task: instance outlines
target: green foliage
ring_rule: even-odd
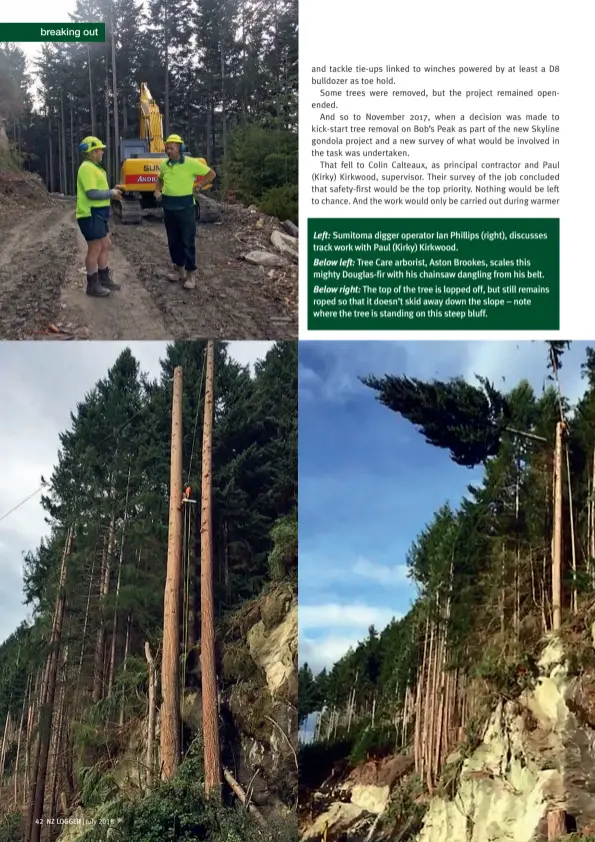
[[[14,172],[12,173],[20,172],[22,168],[22,158],[13,150],[0,150],[0,172]]]
[[[84,842],[131,842],[188,842],[199,839],[208,839],[212,842],[256,842],[261,838],[258,827],[244,810],[223,806],[215,800],[205,799],[203,782],[180,775],[171,782],[160,784],[143,798],[132,800],[119,799],[108,804],[97,817],[97,821],[84,836]]]
[[[448,382],[434,381],[427,383],[415,378],[388,375],[382,378],[370,376],[363,378],[362,382],[377,392],[378,400],[392,410],[400,414],[420,429],[429,443],[449,450],[455,463],[471,467],[477,465],[498,452],[501,436],[510,414],[507,401],[486,379],[478,378],[481,388],[471,386],[462,378],[454,378]]]
[[[16,811],[4,812],[0,812],[0,842],[19,842],[23,839],[24,827],[22,817],[20,813]]]
[[[383,826],[396,826],[395,835],[391,835],[391,839],[403,842],[414,839],[421,829],[427,806],[420,798],[424,793],[424,788],[418,777],[414,775],[401,782],[393,791],[383,819]]]
[[[532,688],[538,675],[538,669],[535,661],[527,651],[514,656],[505,657],[495,647],[488,645],[470,670],[470,676],[483,679],[487,682],[489,687],[494,693],[507,699],[517,698],[523,690]]]
[[[271,529],[271,536],[273,547],[269,556],[269,566],[271,577],[274,581],[281,581],[288,578],[293,581],[297,581],[298,541],[298,530],[297,509],[278,520]]]
[[[297,185],[285,185],[278,187],[273,187],[266,191],[261,197],[259,202],[260,210],[264,213],[282,220],[289,220],[293,222],[297,225],[299,217],[298,200],[298,186]]]
[[[226,178],[230,188],[235,190],[238,198],[248,204],[254,203],[260,204],[264,212],[269,213],[274,209],[282,212],[281,217],[295,220],[295,210],[297,206],[298,159],[298,133],[265,127],[257,123],[249,123],[236,129],[231,138],[229,155],[226,167]],[[289,211],[291,215],[284,216]]]
[[[372,758],[381,758],[393,752],[395,747],[395,730],[382,724],[373,728],[371,726],[365,727],[356,740],[349,754],[349,762],[355,766],[363,763]]]
[[[113,775],[102,770],[100,766],[95,766],[88,768],[83,768],[79,770],[79,780],[81,804],[86,808],[93,808],[113,800],[119,794],[119,787]]]

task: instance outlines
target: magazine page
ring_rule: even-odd
[[[309,232],[302,252],[301,337],[394,336],[398,331],[445,332],[515,331],[515,335],[563,330],[586,336],[591,326],[579,302],[584,301],[585,245],[590,239],[588,200],[594,186],[588,146],[594,119],[582,106],[593,78],[584,29],[552,3],[504,3],[495,5],[419,3],[401,8],[376,0],[354,15],[334,1],[315,5],[305,0],[301,4],[300,101],[301,227]]]

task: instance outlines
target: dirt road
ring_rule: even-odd
[[[140,226],[123,226],[111,220],[113,247],[110,262],[114,277],[123,287],[106,299],[93,299],[85,295],[84,242],[75,221],[73,200],[53,199],[46,207],[24,207],[15,213],[4,207],[0,216],[0,339],[61,338],[119,340],[207,338],[236,339],[297,339],[297,274],[294,268],[269,274],[261,268],[241,260],[253,247],[255,220],[244,208],[225,207],[220,224],[199,225],[197,240],[197,288],[190,292],[164,279],[170,265],[163,223],[157,219],[144,219]],[[270,221],[262,229],[266,236]]]

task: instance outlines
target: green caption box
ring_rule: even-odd
[[[310,219],[308,225],[308,330],[559,330],[559,219],[475,219]]]
[[[105,42],[105,23],[0,23],[0,42]]]

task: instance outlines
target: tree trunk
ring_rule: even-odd
[[[201,509],[197,502],[195,509],[194,561],[192,581],[193,587],[192,612],[190,627],[190,645],[195,646],[199,640],[200,636],[200,615],[201,605],[200,600],[201,578]]]
[[[219,720],[216,662],[213,584],[212,513],[212,432],[214,416],[214,385],[215,365],[214,343],[211,339],[207,344],[206,374],[202,455],[201,548],[201,665],[202,687],[205,787],[207,796],[213,792],[220,795],[221,777],[221,768],[219,738]]]
[[[170,37],[169,20],[169,0],[165,0],[164,5],[164,69],[165,73],[164,84],[164,112],[165,138],[170,134],[170,91],[169,68],[169,41]]]
[[[426,688],[427,686],[424,708],[424,717],[422,733],[422,768],[421,775],[423,781],[427,768],[427,763],[429,755],[428,746],[429,731],[432,699],[432,679],[434,663],[434,654],[435,628],[433,620],[430,625],[430,637],[428,659],[428,667]]]
[[[130,632],[132,620],[132,615],[129,613],[127,617],[126,633],[124,654],[123,663],[123,672],[127,672],[127,663],[129,651]],[[119,717],[119,724],[121,728],[124,724],[125,704],[125,699],[123,691],[122,694]],[[139,552],[139,562],[140,560],[140,550]]]
[[[105,132],[106,136],[104,141],[107,147],[106,149],[105,156],[106,161],[104,166],[109,178],[111,173],[111,150],[112,146],[111,137],[110,99],[109,90],[109,53],[106,52],[105,73]]]
[[[25,691],[18,734],[17,749],[14,771],[14,796],[13,803],[16,810],[18,800],[18,776],[21,744],[25,713],[28,702],[28,698],[30,695],[31,675],[28,675]]]
[[[60,104],[61,114],[60,127],[61,149],[61,166],[63,182],[63,193],[68,194],[67,162],[66,153],[66,135],[65,120],[64,97],[63,89],[60,90]]]
[[[97,132],[93,90],[92,73],[90,49],[89,44],[87,44],[88,71],[89,83],[89,100],[90,108],[91,130],[91,135],[95,136]]]
[[[559,421],[556,427],[556,438],[554,462],[554,514],[552,560],[552,594],[553,628],[556,632],[561,626],[561,593],[562,571],[562,451],[562,440],[565,424]]]
[[[62,559],[59,584],[51,638],[50,663],[48,671],[48,677],[46,697],[42,701],[42,707],[40,713],[39,744],[35,766],[34,795],[32,799],[32,809],[28,818],[28,831],[25,837],[32,842],[40,842],[45,796],[46,781],[56,685],[59,655],[66,600],[65,588],[67,575],[67,565],[72,545],[73,532],[72,527],[68,533]]]
[[[76,184],[75,161],[75,149],[74,126],[73,108],[71,104],[70,109],[70,147],[71,169],[71,182],[73,195],[76,195]]]
[[[179,669],[180,643],[180,613],[182,521],[182,369],[178,367],[174,369],[173,388],[171,452],[169,526],[166,586],[164,600],[163,647],[162,670],[161,749],[163,776],[167,781],[174,776],[179,765],[180,747],[179,713],[180,707]]]
[[[53,154],[52,131],[51,118],[48,113],[48,147],[49,169],[50,192],[55,192],[54,165]]]
[[[572,613],[577,614],[578,610],[577,571],[576,543],[575,536],[574,511],[573,503],[572,486],[570,467],[570,461],[568,447],[564,445],[566,468],[566,474],[568,487],[569,520],[571,544],[571,553],[573,577],[573,582],[571,594],[571,607]]]
[[[225,64],[225,49],[223,31],[224,33],[224,27],[222,25],[220,37],[220,58],[221,80],[222,124],[222,135],[223,159],[226,160],[227,156],[227,118],[226,113],[227,109],[226,100],[226,87]]]
[[[0,781],[4,774],[5,762],[6,754],[8,746],[8,738],[10,729],[11,721],[10,716],[10,712],[8,712],[6,717],[3,735],[2,743],[0,749]]]
[[[415,711],[416,709],[414,743],[414,752],[415,772],[421,777],[422,756],[421,747],[421,733],[423,720],[422,715],[422,698],[424,687],[424,681],[426,661],[429,624],[429,616],[426,621],[422,662],[421,669],[418,673],[417,682]]]
[[[119,152],[120,142],[119,123],[118,90],[116,56],[115,29],[114,6],[113,0],[109,0],[109,21],[111,33],[110,37],[111,47],[112,74],[113,94],[114,137],[114,154],[113,158],[114,176],[114,183],[119,182],[119,160],[120,156]]]
[[[558,808],[550,811],[547,815],[547,836],[548,842],[554,842],[566,836],[566,815],[565,810]]]
[[[147,784],[150,788],[153,783],[153,773],[154,769],[153,750],[155,735],[156,709],[156,673],[154,660],[151,653],[149,643],[145,641],[145,655],[147,660],[149,673],[148,702],[148,716],[147,737],[146,756],[147,778]]]
[[[115,515],[113,511],[110,520],[105,552],[102,558],[102,565],[100,585],[100,614],[99,627],[97,635],[94,671],[93,700],[95,704],[103,698],[105,678],[105,632],[106,628],[104,603],[109,591],[109,586],[111,567],[111,558],[113,551],[113,547],[115,524]]]
[[[125,506],[119,554],[117,582],[115,595],[116,599],[112,628],[112,635],[110,657],[108,683],[108,690],[107,694],[108,698],[112,696],[113,685],[115,670],[116,650],[117,630],[118,608],[119,601],[123,560],[124,543],[128,512],[129,489],[130,485],[131,468],[129,467],[126,493]]]

